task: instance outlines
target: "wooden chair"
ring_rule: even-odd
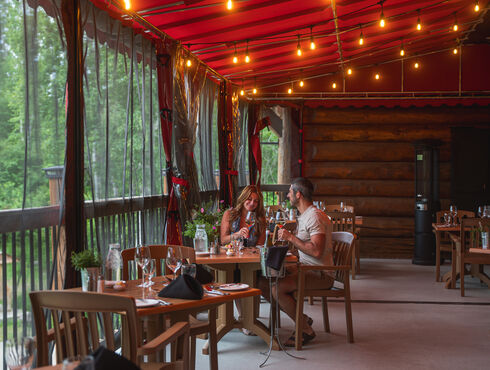
[[[490,278],[483,272],[482,265],[490,264],[490,254],[475,253],[468,250],[471,248],[481,248],[481,232],[480,227],[484,230],[490,230],[490,218],[462,218],[461,221],[460,247],[458,252],[460,257],[460,288],[462,298],[465,294],[464,279],[465,272],[464,265],[468,263],[472,265],[471,270],[471,274],[487,284],[487,286],[490,286]]]
[[[153,354],[161,350],[168,344],[175,343],[177,349],[174,353],[175,357],[172,361],[173,368],[182,369],[189,369],[189,324],[185,322],[178,322],[154,339],[143,345],[134,299],[115,295],[87,292],[65,291],[36,291],[29,294],[31,300],[36,332],[37,362],[38,367],[49,365],[49,335],[47,315],[51,314],[57,353],[57,362],[61,364],[64,356],[86,355],[97,349],[103,341],[107,349],[116,350],[113,326],[113,315],[120,315],[122,324],[125,330],[124,334],[125,346],[123,353],[128,359],[142,368],[161,369],[166,364],[160,363],[142,363],[142,356]],[[60,330],[68,325],[72,327],[73,331]],[[75,322],[74,327],[70,322]]]
[[[353,330],[349,278],[349,272],[351,265],[352,244],[354,239],[354,234],[347,232],[332,232],[333,252],[334,266],[312,265],[299,265],[298,284],[298,289],[295,294],[297,302],[296,311],[296,326],[295,330],[296,340],[295,346],[297,350],[301,350],[302,346],[303,320],[303,315],[304,297],[322,297],[322,306],[324,329],[326,332],[330,332],[327,302],[327,297],[343,297],[345,302],[345,310],[348,342],[353,344]],[[335,281],[343,285],[339,288],[335,287],[328,289],[309,289],[305,285],[305,273],[308,271],[334,271]]]
[[[216,308],[208,310],[209,317],[214,319],[207,321],[200,321],[193,316],[189,316],[191,345],[190,352],[190,364],[192,370],[195,366],[196,337],[204,334],[209,336],[209,342],[210,368],[213,369],[217,363],[217,350],[216,327]],[[150,253],[152,258],[157,260],[157,275],[162,275],[162,270],[160,267],[161,263],[159,261],[164,260],[167,256],[168,247],[173,247],[179,259],[185,260],[189,263],[196,263],[195,249],[189,247],[177,245],[149,245]],[[129,275],[128,270],[129,261],[134,259],[135,248],[130,248],[122,251],[123,263],[123,279],[127,279]],[[165,266],[164,274],[170,273]],[[138,271],[138,276],[140,276],[141,271]]]
[[[360,272],[360,252],[359,239],[355,223],[355,214],[353,206],[346,206],[352,208],[352,211],[345,212],[335,211],[326,211],[325,213],[331,218],[333,225],[333,231],[344,231],[348,232],[353,233],[355,238],[353,251],[352,256],[352,279],[355,279],[356,275],[356,272]],[[338,209],[340,209],[340,205],[338,205]]]
[[[448,233],[441,233],[439,243],[436,243],[436,281],[441,281],[440,270],[441,251],[451,253],[451,258],[452,270],[455,274],[456,268],[455,269],[456,260],[452,255],[452,250],[451,241],[449,237]],[[461,219],[466,217],[467,218],[471,218],[475,217],[475,213],[471,211],[458,210],[457,214],[458,224],[461,224]],[[436,223],[445,223],[444,214],[450,212],[449,210],[436,212]]]

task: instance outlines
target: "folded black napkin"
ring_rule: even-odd
[[[158,294],[159,297],[175,298],[197,300],[202,299],[203,295],[203,289],[200,283],[196,279],[189,275],[181,275],[176,279],[171,282],[171,283],[161,290]]]
[[[284,259],[288,250],[288,246],[273,246],[268,249],[268,252],[266,260],[266,266],[276,270],[279,271],[281,268],[283,264]]]
[[[116,369],[121,370],[141,370],[138,366],[126,358],[121,356],[114,352],[104,347],[100,346],[97,350],[90,354],[94,357],[94,370]],[[76,370],[85,370],[85,366],[81,365],[76,367]]]
[[[214,278],[213,274],[200,264],[196,264],[196,277],[195,277],[198,282],[202,284],[208,284],[212,282],[213,282]]]

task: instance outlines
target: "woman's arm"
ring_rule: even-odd
[[[220,234],[220,238],[222,245],[227,244],[236,239],[240,237],[244,238],[248,238],[248,228],[244,227],[237,232],[231,234],[231,224],[230,220],[231,214],[230,210],[227,210],[223,215],[221,223]]]

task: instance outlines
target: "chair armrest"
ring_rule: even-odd
[[[304,271],[325,270],[334,271],[341,270],[350,270],[352,266],[344,265],[333,266],[331,265],[303,265],[301,264],[297,266],[300,271]]]
[[[171,327],[155,338],[138,348],[138,355],[147,355],[155,353],[157,351],[162,350],[165,346],[179,338],[180,336],[184,335],[189,332],[189,322],[178,322]]]

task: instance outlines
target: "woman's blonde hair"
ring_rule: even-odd
[[[247,185],[242,191],[237,200],[235,207],[232,208],[230,214],[230,225],[237,219],[241,217],[242,209],[243,211],[245,201],[254,193],[258,195],[258,204],[255,210],[257,221],[256,225],[255,232],[259,237],[266,227],[265,210],[263,202],[263,197],[261,192],[259,188],[255,185]]]

